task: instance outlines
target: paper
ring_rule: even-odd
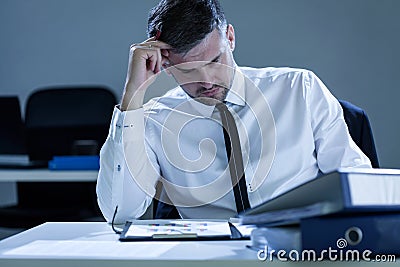
[[[224,236],[231,236],[231,231],[229,225],[227,221],[215,222],[216,221],[174,220],[167,221],[163,220],[140,220],[136,221],[133,221],[128,230],[125,236],[127,237],[132,236],[142,237],[173,236],[178,236],[201,237]]]
[[[151,249],[153,244],[144,242],[139,245],[135,245],[138,243],[124,243],[113,241],[106,241],[62,240],[37,240],[27,244],[17,247],[6,252],[3,254],[9,256],[32,257],[61,258],[66,258],[70,257],[75,258],[105,258],[105,254],[107,258],[155,258],[159,257],[179,244],[176,242],[170,242],[157,245],[157,249]]]

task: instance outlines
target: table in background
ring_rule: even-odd
[[[84,170],[80,171],[70,170],[63,171],[59,170],[50,170],[45,168],[43,169],[0,169],[0,207],[16,205],[17,203],[17,195],[16,182],[95,182],[97,179],[98,171],[94,170]]]
[[[81,170],[77,171],[73,170],[60,170],[38,169],[0,169],[0,182],[89,182],[97,180],[98,171],[94,170]]]

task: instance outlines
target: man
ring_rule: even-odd
[[[158,181],[163,183],[162,200],[168,197],[177,208],[182,218],[227,218],[235,216],[238,212],[230,178],[233,174],[228,165],[228,160],[221,118],[223,114],[217,106],[223,102],[234,115],[239,135],[244,172],[250,206],[255,206],[304,182],[340,167],[370,167],[369,160],[354,143],[349,135],[339,103],[317,77],[311,71],[286,68],[269,68],[259,69],[238,67],[234,61],[235,35],[233,26],[227,23],[223,12],[217,0],[163,0],[149,13],[148,28],[149,39],[141,43],[131,45],[128,72],[121,105],[114,110],[109,135],[101,151],[101,166],[98,179],[97,191],[99,205],[107,221],[111,221],[118,206],[115,221],[119,222],[140,217],[150,205],[156,192],[155,188]],[[164,68],[180,85],[159,98],[153,99],[143,106],[143,100],[146,92]]]

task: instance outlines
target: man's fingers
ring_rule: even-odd
[[[155,72],[156,67],[157,63],[157,56],[153,54],[154,55],[149,55],[148,64],[149,71],[150,70],[153,72]]]
[[[151,37],[145,40],[143,43],[153,41],[157,40],[156,39],[154,35],[153,37]]]
[[[161,71],[162,61],[162,57],[161,52],[158,48],[156,52],[157,54],[157,59],[155,69],[155,73],[159,73]]]
[[[155,37],[151,37],[144,41],[144,42],[132,44],[130,47],[132,53],[137,53],[133,51],[139,48],[142,52],[137,51],[142,57],[146,58],[146,68],[150,71],[155,73],[159,73],[162,67],[169,67],[169,59],[168,61],[169,51],[167,50],[171,49],[171,46],[161,41],[155,39]]]
[[[136,48],[151,49],[155,48],[165,50],[167,50],[173,48],[169,45],[163,42],[154,40],[151,40],[151,38],[141,43],[136,43],[131,45],[131,48],[135,47]]]
[[[168,44],[158,40],[157,41],[153,41],[149,43],[154,43],[154,45],[161,49],[163,49],[167,50],[172,49],[172,48],[173,47]]]

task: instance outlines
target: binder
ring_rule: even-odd
[[[222,240],[246,240],[250,239],[249,236],[243,236],[239,230],[231,223],[227,221],[211,220],[137,220],[133,221],[127,221],[119,238],[120,241],[199,241]]]
[[[260,227],[252,231],[251,238],[252,242],[250,248],[256,250],[260,250],[277,255],[279,252],[282,257],[299,256],[306,257],[305,260],[320,260],[324,259],[337,260],[363,260],[364,255],[372,259],[376,255],[382,255],[389,256],[400,255],[400,213],[387,213],[385,214],[361,214],[353,216],[333,215],[303,219],[298,224],[292,225]]]
[[[352,216],[329,216],[309,218],[301,220],[300,227],[302,244],[301,245],[303,250],[313,250],[320,254],[324,250],[332,249],[345,251],[354,250],[361,252],[368,250],[373,254],[389,254],[400,255],[400,213],[387,213],[385,214],[367,214]]]
[[[297,223],[300,219],[331,214],[336,214],[340,213],[344,214],[366,212],[379,212],[400,211],[400,170],[390,169],[371,169],[349,168],[339,170],[314,179],[298,186],[282,194],[240,214],[241,224],[268,224],[273,225],[287,223]]]

